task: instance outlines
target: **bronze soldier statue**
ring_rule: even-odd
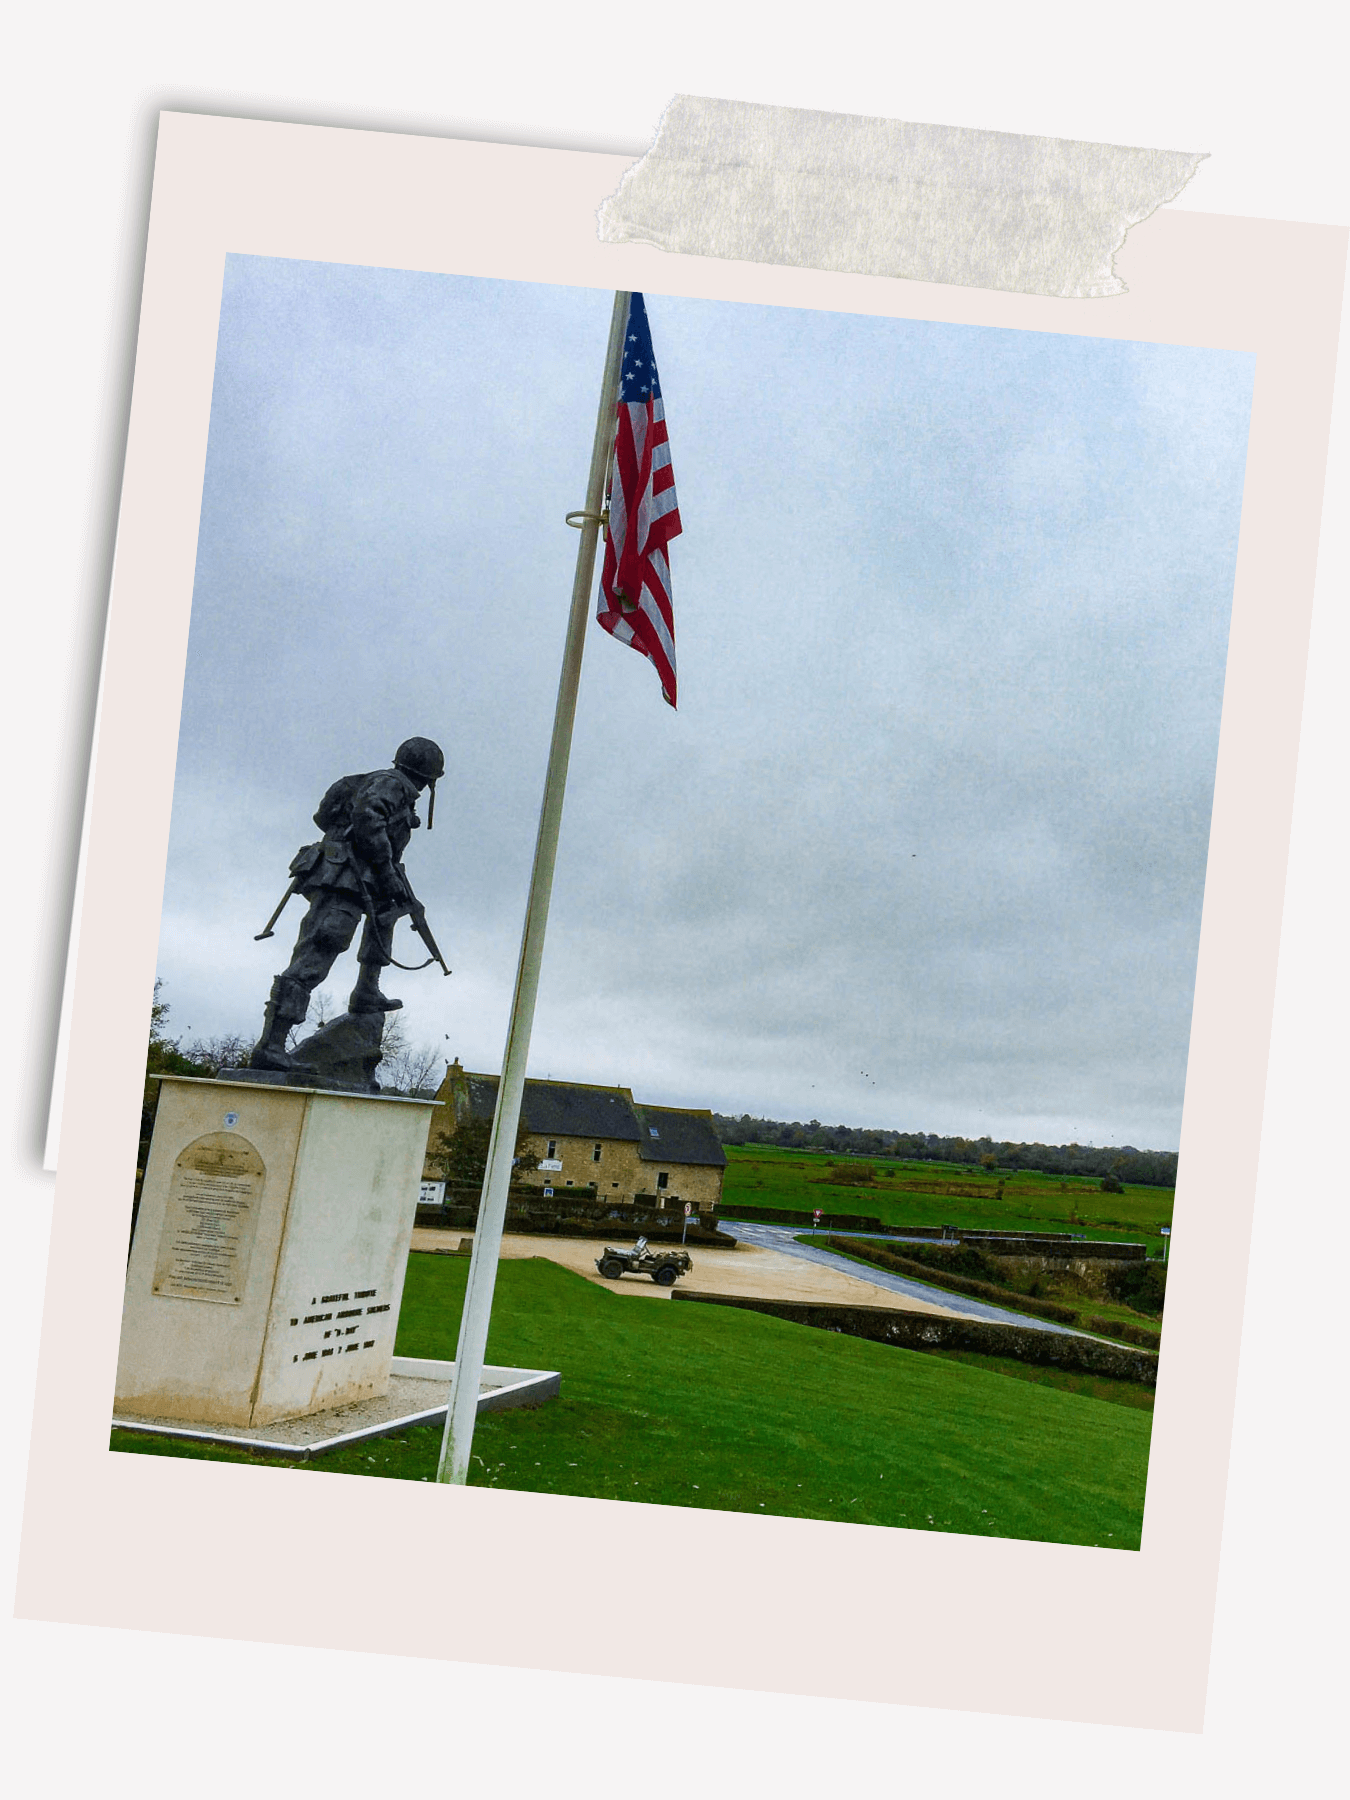
[[[326,791],[313,820],[325,832],[321,842],[302,847],[290,864],[292,881],[282,904],[297,892],[310,902],[289,965],[273,982],[261,1036],[249,1059],[254,1070],[294,1071],[298,1064],[285,1051],[288,1032],[306,1018],[313,990],[326,979],[337,957],[351,945],[358,923],[365,921],[358,954],[359,974],[348,1001],[349,1014],[382,1014],[403,1004],[381,992],[380,973],[392,960],[392,935],[396,921],[406,914],[444,970],[445,966],[403,869],[402,858],[414,830],[422,824],[415,809],[419,795],[429,786],[428,830],[434,819],[435,784],[445,769],[443,751],[430,739],[414,736],[399,746],[392,769],[342,777]],[[260,937],[270,936],[281,906]]]

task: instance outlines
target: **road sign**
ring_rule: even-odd
[[[1159,1232],[1160,1236],[1167,1237],[1171,1235],[1171,1226],[1159,1226]]]
[[[814,1211],[814,1224],[819,1225],[822,1215],[822,1209],[816,1208]]]
[[[686,1201],[683,1208],[685,1218],[690,1216],[692,1211],[692,1207],[690,1202]]]

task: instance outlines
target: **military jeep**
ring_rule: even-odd
[[[679,1277],[692,1269],[692,1260],[687,1251],[680,1249],[650,1250],[647,1239],[640,1237],[630,1249],[607,1246],[594,1265],[605,1279],[618,1280],[626,1273],[649,1275],[653,1282],[664,1287],[672,1287]]]

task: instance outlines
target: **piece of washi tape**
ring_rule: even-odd
[[[598,210],[602,241],[648,244],[670,252],[902,278],[1066,298],[1102,298],[1127,291],[1112,265],[1129,229],[1181,192],[1206,154],[1136,148],[677,95],[663,114],[653,145]]]

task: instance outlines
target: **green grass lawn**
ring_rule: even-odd
[[[739,1207],[751,1218],[755,1206],[844,1213],[875,1218],[880,1226],[898,1228],[952,1224],[965,1229],[1076,1231],[1093,1238],[1152,1239],[1155,1250],[1160,1243],[1156,1227],[1172,1220],[1174,1190],[1129,1184],[1121,1194],[1104,1194],[1095,1178],[1005,1174],[1003,1198],[972,1198],[946,1192],[952,1185],[996,1187],[998,1176],[966,1165],[924,1163],[882,1158],[863,1158],[880,1172],[874,1185],[858,1187],[827,1180],[832,1160],[847,1165],[852,1159],[759,1146],[729,1146],[720,1214],[733,1219]],[[888,1182],[924,1181],[925,1192],[888,1188]]]
[[[1005,1377],[1054,1387],[1066,1392],[1085,1395],[1108,1404],[1118,1405],[1153,1413],[1155,1389],[1146,1384],[1021,1362],[1015,1359],[952,1349],[932,1353],[942,1358],[996,1373]]]
[[[472,1481],[505,1488],[1138,1549],[1151,1422],[1142,1406],[1107,1403],[1084,1388],[1003,1371],[994,1359],[937,1357],[807,1328],[748,1311],[632,1298],[610,1293],[545,1260],[505,1261],[499,1270],[489,1361],[563,1371],[563,1397],[540,1408],[485,1415],[477,1425]],[[452,1257],[411,1256],[396,1349],[405,1356],[453,1356],[468,1264]],[[438,1426],[334,1453],[303,1467],[420,1480],[432,1479],[441,1435]],[[253,1460],[242,1452],[190,1452],[182,1445],[115,1432],[115,1449]]]

